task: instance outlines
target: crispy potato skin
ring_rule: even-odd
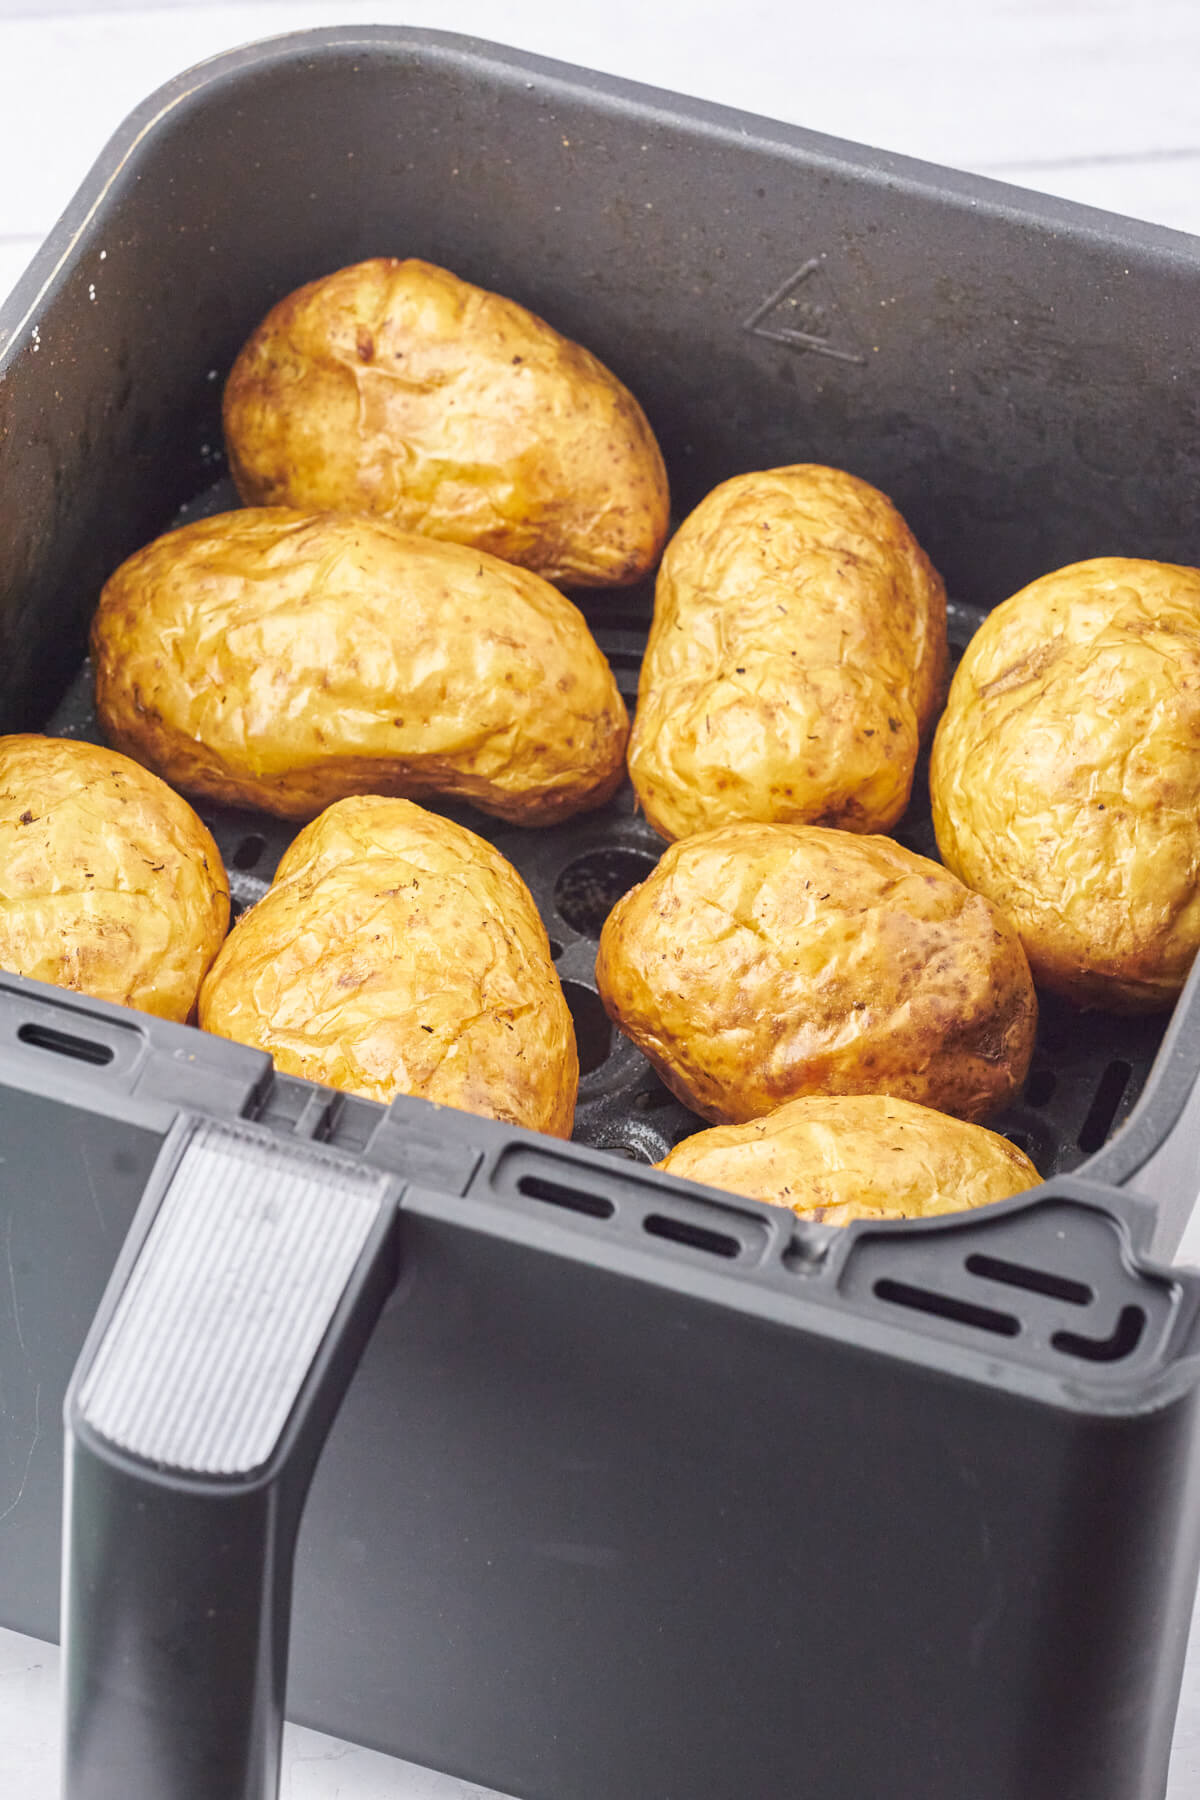
[[[1001,1135],[926,1107],[890,1097],[870,1096],[803,1096],[752,1122],[700,1132],[677,1145],[657,1167],[680,1177],[788,1208],[807,1221],[844,1225],[858,1219],[895,1220],[935,1216],[974,1208],[1036,1186],[1041,1178],[1029,1158]]]
[[[153,774],[121,754],[86,742],[24,734],[0,737],[0,968],[177,1021],[186,1021],[193,1011],[200,982],[216,955],[229,925],[229,887],[217,845],[191,807]]]
[[[546,581],[479,552],[400,532],[383,521],[255,508],[194,522],[157,540],[123,564],[104,587],[92,629],[98,711],[112,742],[190,793],[307,820],[334,800],[355,793],[455,796],[507,820],[542,825],[604,802],[621,781],[628,718],[611,671],[577,609]]]
[[[941,856],[968,885],[989,897],[1015,924],[1038,982],[1082,1005],[1136,1013],[1170,1007],[1182,987],[1200,941],[1200,570],[1145,561],[1109,558],[1075,564],[1039,579],[993,610],[971,642],[955,676],[930,763],[933,816]]]
[[[651,876],[617,903],[601,934],[596,976],[605,1008],[683,1102],[716,1124],[753,1120],[801,1094],[884,1093],[974,1120],[1007,1102],[1025,1077],[1032,1052],[1038,1009],[1029,970],[1016,933],[989,903],[972,893],[943,868],[887,839],[798,825],[740,824],[718,828],[669,847]]]
[[[715,489],[686,520],[669,544],[657,578],[654,620],[641,673],[638,704],[629,752],[630,773],[646,817],[663,836],[674,840],[735,820],[816,823],[869,833],[894,825],[907,804],[920,740],[930,728],[945,685],[946,609],[943,584],[890,500],[851,474],[817,465],[798,465],[735,477]]]
[[[667,478],[658,444],[636,399],[597,359],[521,306],[422,261],[376,258],[316,280],[280,301],[253,334],[235,362],[224,393],[224,425],[232,472],[244,502],[378,514],[401,528],[482,549],[567,586],[617,586],[642,578],[656,563],[669,528]]]
[[[564,1137],[571,1131],[579,1073],[573,1022],[551,960],[549,941],[530,894],[516,871],[494,848],[470,831],[404,800],[360,795],[332,805],[295,838],[264,898],[239,920],[203,984],[199,1023],[209,1031],[269,1051],[280,1069],[382,1102],[401,1092]]]

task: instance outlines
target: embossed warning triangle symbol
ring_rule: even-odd
[[[867,360],[849,337],[838,314],[838,305],[820,256],[809,260],[783,281],[743,322],[743,328],[751,334],[799,351],[807,351],[845,362],[861,364]]]

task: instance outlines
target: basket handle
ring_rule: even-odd
[[[281,1140],[260,1127],[224,1124],[185,1116],[169,1134],[77,1366],[67,1395],[63,1618],[64,1682],[63,1800],[275,1800],[278,1785],[294,1553],[303,1506],[320,1450],[397,1272],[397,1181],[318,1147]]]

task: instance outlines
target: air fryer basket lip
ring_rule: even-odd
[[[363,52],[403,58],[409,53],[485,71],[492,80],[515,83],[535,76],[541,86],[615,110],[631,110],[743,144],[751,142],[777,152],[802,154],[806,164],[840,168],[861,182],[926,193],[980,215],[1015,219],[1057,239],[1067,237],[1126,247],[1138,257],[1200,267],[1200,242],[1183,233],[1013,187],[1008,184],[877,150],[711,103],[461,35],[398,26],[334,26],[280,35],[225,52],[185,70],[148,96],[118,127],[0,311],[0,380],[29,348],[39,310],[67,280],[93,229],[102,228],[107,200],[125,182],[137,179],[140,166],[167,125],[186,124],[188,109],[202,105],[207,94],[270,70]],[[1136,1188],[1139,1172],[1169,1141],[1200,1078],[1200,971],[1195,971],[1169,1023],[1149,1078],[1132,1112],[1110,1139],[1075,1171],[1083,1179]],[[1173,1249],[1187,1216],[1170,1222]]]
[[[52,1093],[64,1106],[128,1121],[160,1135],[184,1115],[267,1128],[289,1141],[402,1176],[401,1218],[456,1230],[623,1280],[645,1283],[869,1356],[982,1388],[1000,1387],[1036,1407],[1099,1423],[1152,1417],[1167,1410],[1200,1385],[1200,1271],[1166,1264],[1151,1248],[1155,1211],[1141,1198],[1095,1181],[1086,1167],[975,1211],[900,1222],[860,1220],[841,1228],[798,1222],[784,1209],[629,1162],[593,1143],[566,1141],[401,1094],[388,1106],[355,1100],[374,1121],[365,1141],[346,1144],[325,1129],[345,1097],[305,1078],[277,1074],[267,1053],[198,1033],[203,1064],[191,1050],[194,1029],[71,993],[27,977],[0,974],[0,1091],[46,1093],[48,1068],[55,1077]],[[1042,1269],[1094,1284],[1101,1311],[1117,1297],[1150,1308],[1150,1330],[1137,1355],[1089,1362],[1049,1353],[1050,1332],[1063,1324],[1062,1307],[1037,1301],[1021,1279],[1005,1290],[985,1283],[973,1298],[1012,1307],[1022,1316],[1021,1342],[991,1336],[959,1309],[939,1319],[938,1296],[972,1297],[971,1269],[978,1252],[1014,1274]],[[115,1053],[99,1070],[68,1056],[57,1070],[21,1020],[90,1040]],[[735,1259],[691,1252],[688,1234],[699,1223],[704,1237],[735,1231],[748,1239]],[[915,1286],[916,1307],[879,1305],[871,1294],[876,1267]],[[413,1144],[421,1155],[435,1146],[432,1168],[412,1165]],[[681,1224],[683,1232],[651,1230],[646,1220]],[[593,1214],[591,1196],[601,1197],[609,1211]],[[562,1207],[563,1194],[581,1196],[584,1204]],[[451,1156],[447,1122],[457,1124]]]

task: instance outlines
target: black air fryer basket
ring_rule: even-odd
[[[57,1418],[86,1336],[71,1404],[75,1519],[68,1686],[108,1726],[74,1744],[79,1768],[136,1745],[142,1773],[175,1795],[152,1756],[206,1721],[226,1746],[248,1689],[283,1679],[290,1535],[326,1427],[296,1553],[288,1715],[533,1800],[1160,1800],[1200,1551],[1198,1277],[1167,1267],[1200,1184],[1200,991],[1194,978],[1170,1021],[1087,1016],[1047,1001],[1026,1093],[999,1122],[1048,1177],[1035,1194],[935,1223],[831,1231],[660,1175],[647,1166],[698,1124],[609,1026],[594,989],[595,940],[608,907],[652,866],[660,847],[624,791],[606,810],[539,833],[456,812],[518,864],[543,911],[575,1018],[584,1074],[572,1146],[405,1098],[386,1109],[275,1073],[266,1056],[192,1030],[0,974],[0,1197],[9,1281],[0,1291],[0,1620],[47,1638],[58,1632],[63,1461]],[[220,448],[220,386],[239,345],[275,299],[315,275],[373,254],[419,255],[522,302],[595,351],[639,396],[664,447],[679,515],[728,474],[805,459],[845,466],[891,494],[947,581],[957,650],[989,607],[1049,568],[1104,553],[1200,564],[1194,352],[1200,241],[462,39],[367,27],[311,33],[231,53],[177,79],[129,118],[0,314],[0,729],[97,735],[84,643],[100,585],[120,560],[172,522],[233,503]],[[204,1549],[204,1482],[179,1450],[104,1458],[102,1418],[172,1315],[164,1301],[94,1373],[126,1283],[191,1194],[216,1206],[210,1151],[252,1184],[283,1178],[382,1208],[308,1374],[299,1364],[274,1450],[231,1447],[224,1518],[251,1521]],[[276,820],[208,808],[240,909],[261,894],[290,835]],[[632,702],[652,597],[639,590],[587,601],[592,627]],[[242,1661],[207,1637],[222,1550],[238,1540],[258,1634]],[[230,1754],[229,1800],[272,1778],[250,1740],[274,1728],[273,1692]],[[934,853],[922,772],[901,840]],[[189,1546],[168,1593],[145,1574],[168,1541]],[[304,1479],[272,1489],[281,1444]]]

